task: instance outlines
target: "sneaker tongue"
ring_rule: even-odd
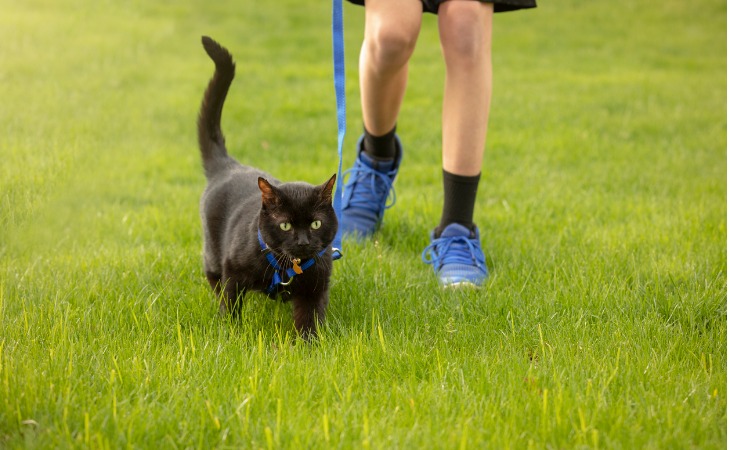
[[[440,236],[442,238],[452,237],[463,236],[471,238],[472,234],[471,230],[464,226],[457,223],[453,223],[444,228]]]
[[[360,158],[363,163],[369,167],[379,172],[387,173],[392,170],[395,160],[393,159],[382,160],[378,160],[370,156],[363,151],[360,154]]]

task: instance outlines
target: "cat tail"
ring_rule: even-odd
[[[215,72],[206,89],[202,102],[198,118],[198,139],[206,177],[210,178],[218,171],[226,167],[230,161],[225,144],[225,139],[220,126],[223,107],[230,86],[235,75],[235,64],[229,51],[208,36],[202,36],[203,47],[215,64]]]

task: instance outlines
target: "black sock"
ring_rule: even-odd
[[[481,173],[475,176],[463,176],[452,174],[443,169],[443,178],[444,200],[441,221],[435,232],[437,238],[441,233],[445,227],[452,223],[458,223],[474,231],[473,214],[479,182]]]
[[[364,127],[364,140],[363,144],[365,153],[372,158],[378,160],[385,160],[394,159],[396,155],[396,143],[395,138],[396,128],[394,127],[391,131],[382,136],[373,136]]]

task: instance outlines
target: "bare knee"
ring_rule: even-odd
[[[397,69],[407,63],[415,48],[418,35],[418,30],[410,30],[395,26],[388,26],[384,24],[379,24],[371,27],[368,30],[364,44],[373,64],[382,69]]]
[[[439,30],[441,43],[445,59],[449,62],[462,63],[469,63],[479,61],[490,55],[491,47],[491,5],[474,2],[444,2],[439,11]]]

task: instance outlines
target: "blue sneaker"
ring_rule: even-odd
[[[395,180],[402,157],[402,146],[396,135],[396,158],[392,161],[378,161],[368,156],[363,150],[363,136],[357,142],[358,156],[353,167],[344,173],[350,177],[344,186],[340,226],[344,235],[355,235],[359,237],[365,237],[374,233],[382,221],[384,211],[395,204],[395,192],[392,185]]]
[[[441,285],[445,287],[452,287],[464,285],[479,287],[488,276],[484,253],[481,248],[478,227],[473,232],[460,224],[452,223],[443,230],[439,238],[434,238],[432,232],[430,245],[423,251],[422,258],[425,263],[432,264]]]

